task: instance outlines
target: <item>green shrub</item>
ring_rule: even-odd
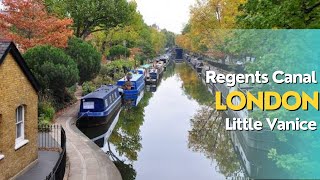
[[[51,102],[45,100],[45,101],[40,102],[38,107],[39,119],[39,125],[49,125],[54,117],[55,113],[55,110],[52,104],[51,103]]]
[[[109,56],[112,60],[113,59],[124,57],[129,57],[130,55],[131,54],[129,49],[121,45],[118,45],[111,47],[109,51]]]
[[[75,37],[68,40],[68,47],[66,48],[66,52],[77,64],[79,70],[80,82],[80,83],[91,80],[97,76],[100,70],[102,57],[100,53],[89,43],[86,42],[81,39]]]
[[[79,78],[79,71],[76,64],[63,50],[50,46],[38,46],[28,50],[24,55],[24,59],[25,59],[29,67],[39,82],[41,86],[43,92],[51,92],[54,98],[56,103],[60,104],[64,104],[66,99],[66,88],[71,86],[78,82]]]
[[[86,95],[94,91],[95,91],[96,87],[96,86],[93,82],[89,81],[91,82],[84,82],[82,85],[82,89],[83,95]]]
[[[100,73],[100,75],[105,77],[108,76],[112,78],[114,80],[118,80],[119,74],[121,78],[123,76],[131,69],[133,69],[135,61],[123,60],[115,60],[117,61],[112,61],[111,63],[103,65],[101,68]]]

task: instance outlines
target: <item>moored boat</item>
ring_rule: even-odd
[[[82,126],[95,126],[107,123],[110,121],[115,113],[118,112],[121,107],[121,97],[118,90],[118,87],[114,85],[103,85],[95,91],[83,97],[82,98],[80,104],[80,109],[78,114],[78,118],[77,125],[81,127]]]
[[[166,70],[167,65],[168,67],[169,61],[169,57],[166,55],[164,55],[160,57],[160,61],[162,61],[164,65],[164,70]]]
[[[159,72],[158,69],[154,68],[150,69],[146,78],[146,83],[149,84],[156,84],[160,78]]]
[[[156,61],[156,62],[155,66],[158,71],[160,77],[163,73],[164,71],[164,62],[162,61]]]
[[[122,97],[123,101],[123,104],[127,106],[137,106],[144,94],[144,90],[145,84],[144,75],[140,74],[130,74],[132,75],[127,75],[127,76],[119,80],[118,79],[117,85],[121,90]]]

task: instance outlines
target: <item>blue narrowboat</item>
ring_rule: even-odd
[[[118,80],[117,84],[119,88],[121,88],[123,100],[123,104],[127,106],[133,106],[133,107],[137,106],[141,99],[143,98],[144,92],[145,83],[144,76],[143,74],[132,74],[130,78],[127,76],[119,80]]]
[[[117,86],[115,85],[103,85],[95,91],[83,97],[82,97],[80,105],[80,110],[78,114],[78,118],[77,125],[81,127],[92,126],[100,125],[104,123],[108,123],[120,109],[121,107],[121,97]]]
[[[157,84],[158,80],[160,79],[159,70],[155,68],[151,68],[153,69],[150,69],[148,74],[146,78],[147,85],[148,84]]]
[[[129,71],[133,74],[140,74],[144,76],[144,80],[146,78],[147,74],[147,70],[143,68],[138,68],[134,70]]]

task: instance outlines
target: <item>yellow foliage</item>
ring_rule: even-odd
[[[223,45],[225,38],[231,35],[228,30],[235,28],[236,24],[236,16],[238,16],[240,12],[239,13],[238,9],[240,5],[246,2],[246,0],[197,0],[196,4],[191,7],[191,16],[189,22],[190,30],[184,34],[177,37],[177,44],[182,47],[186,49],[190,50],[194,52],[201,52],[205,51],[209,53],[216,52],[219,46]]]

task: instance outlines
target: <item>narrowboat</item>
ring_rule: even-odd
[[[134,107],[138,105],[144,94],[144,90],[145,84],[144,75],[140,74],[131,74],[129,77],[127,74],[127,76],[119,80],[118,79],[117,85],[120,89],[121,90],[120,92],[122,95],[123,104],[127,106],[132,106]]]
[[[202,63],[201,61],[197,63],[196,67],[195,67],[198,74],[201,75],[202,71],[202,70],[204,66],[203,61]]]
[[[146,83],[149,84],[157,84],[157,83],[160,78],[159,70],[155,68],[151,68],[153,69],[150,69],[146,78]]]
[[[163,73],[164,71],[164,62],[162,61],[156,61],[156,62],[155,66],[158,71],[160,77]]]
[[[129,71],[133,74],[140,74],[144,76],[144,80],[146,78],[147,74],[147,70],[143,68],[139,68],[137,69]]]
[[[169,57],[166,55],[164,55],[160,57],[160,61],[162,61],[164,65],[164,70],[166,70],[167,65],[168,67],[169,61]]]
[[[99,88],[93,92],[81,98],[80,105],[80,109],[78,115],[78,119],[77,124],[79,127],[92,126],[96,126],[102,124],[107,123],[112,120],[112,118],[116,112],[118,112],[121,107],[121,97],[118,90],[118,87],[114,85],[104,85]]]

